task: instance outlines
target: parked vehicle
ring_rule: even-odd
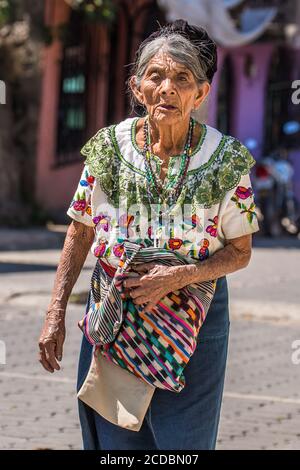
[[[293,180],[294,170],[292,165],[288,159],[288,152],[282,148],[277,152],[261,160],[257,163],[253,181],[255,189],[257,206],[261,215],[260,225],[264,235],[275,237],[287,233],[293,235],[300,233],[300,221],[299,204],[295,196],[293,186]]]

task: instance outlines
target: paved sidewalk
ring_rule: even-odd
[[[300,449],[300,365],[293,365],[291,361],[291,344],[296,338],[300,339],[299,325],[273,325],[266,323],[241,320],[234,320],[231,324],[231,331],[228,364],[218,443],[218,449]],[[76,324],[82,313],[82,308],[73,307],[69,309],[68,332],[61,372],[52,374],[43,371],[36,359],[37,350],[36,343],[42,319],[42,312],[15,312],[10,315],[2,309],[0,315],[6,314],[2,335],[7,341],[7,366],[0,366],[0,379],[2,398],[0,405],[1,422],[0,429],[0,447],[6,449],[32,449],[38,447],[48,447],[56,449],[78,449],[82,446],[76,406],[75,381],[79,345],[81,336]],[[17,324],[18,331],[23,333],[16,336],[14,328]]]
[[[228,364],[217,449],[300,449],[300,366],[292,363],[292,342],[300,340],[299,281],[300,249],[292,248],[254,248],[251,263],[247,269],[230,275],[231,328]],[[0,365],[0,387],[1,391],[0,412],[0,449],[31,449],[36,448],[81,449],[81,437],[78,420],[75,386],[77,365],[81,335],[77,322],[84,314],[84,305],[69,304],[67,318],[67,334],[61,371],[50,374],[43,370],[37,360],[37,343],[46,307],[49,301],[57,262],[60,254],[59,250],[43,250],[39,251],[0,252],[0,308],[1,324],[0,339],[5,341],[7,349],[6,365]],[[75,294],[87,292],[94,260],[89,256],[74,290]]]

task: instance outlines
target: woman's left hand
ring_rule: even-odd
[[[135,265],[132,272],[129,271],[130,275],[126,279],[126,273],[123,284],[127,291],[129,288],[129,294],[135,304],[140,305],[145,304],[142,313],[146,310],[152,310],[162,298],[164,298],[168,293],[183,287],[182,282],[183,272],[182,270],[183,266],[166,266],[155,263],[146,263],[142,265]]]

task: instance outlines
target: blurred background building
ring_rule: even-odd
[[[286,148],[294,170],[293,183],[296,197],[300,202],[300,105],[292,103],[292,82],[300,79],[300,0],[130,0],[108,1],[48,0],[37,2],[44,7],[37,7],[36,2],[27,0],[28,11],[21,12],[31,18],[32,4],[36,5],[35,18],[28,23],[42,22],[43,34],[34,36],[30,28],[28,35],[40,52],[39,71],[32,75],[28,84],[29,97],[35,96],[35,107],[24,107],[22,111],[38,117],[26,134],[31,143],[22,148],[16,146],[21,155],[12,165],[10,172],[6,177],[4,201],[15,200],[9,192],[15,193],[11,172],[16,171],[19,188],[26,200],[25,207],[19,197],[0,214],[0,222],[18,220],[18,213],[27,214],[27,220],[52,220],[56,222],[69,222],[65,213],[76,187],[83,161],[79,151],[87,139],[103,126],[117,122],[132,114],[129,97],[126,91],[126,80],[137,48],[141,41],[160,25],[179,17],[206,28],[218,44],[218,70],[213,82],[211,93],[200,118],[223,132],[237,137],[249,148],[258,161],[282,147]],[[17,131],[10,115],[10,125],[5,126],[7,135]],[[0,107],[0,124],[4,114],[4,106]],[[6,160],[14,158],[6,153]],[[0,61],[1,57],[1,36],[0,32]],[[23,170],[18,169],[21,160]],[[28,157],[32,163],[27,167]]]

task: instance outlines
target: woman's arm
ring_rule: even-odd
[[[219,250],[205,260],[192,265],[188,265],[178,268],[178,282],[185,285],[196,282],[201,282],[216,279],[225,275],[246,267],[249,263],[251,257],[252,241],[252,234],[248,234],[226,241],[225,247]]]
[[[216,279],[225,275],[246,267],[250,261],[251,253],[252,235],[250,234],[228,240],[226,246],[216,252],[207,259],[193,264],[178,266],[171,266],[167,267],[156,263],[146,263],[140,266],[135,266],[134,270],[139,273],[128,273],[127,278],[124,282],[125,292],[131,296],[135,304],[140,305],[145,304],[147,309],[150,309],[156,305],[159,300],[172,291],[180,289],[192,283],[202,282]]]
[[[65,336],[65,316],[67,304],[69,298],[83,266],[94,238],[94,232],[93,228],[84,224],[73,220],[68,228],[64,244],[58,266],[55,278],[51,301],[47,310],[45,321],[43,327],[39,340],[39,361],[46,370],[53,373],[55,369],[59,371],[60,367],[56,360],[61,361]]]

